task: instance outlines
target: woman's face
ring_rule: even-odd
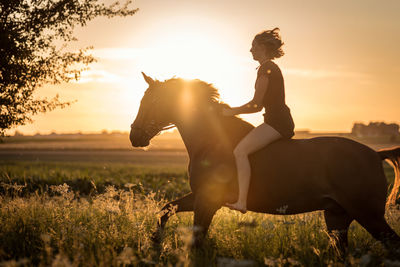
[[[252,53],[253,57],[254,60],[261,61],[267,58],[267,52],[266,47],[262,44],[258,43],[255,39],[252,43],[252,48],[251,46],[250,52]]]

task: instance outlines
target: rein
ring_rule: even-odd
[[[170,123],[169,125],[163,127],[158,124],[153,120],[151,120],[147,127],[134,126],[134,123],[131,124],[131,129],[135,129],[143,131],[146,135],[151,136],[154,132],[158,132],[158,136],[162,131],[174,128],[176,125]]]

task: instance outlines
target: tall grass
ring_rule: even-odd
[[[325,229],[323,217],[320,212],[309,213],[293,216],[274,216],[249,212],[245,215],[223,208],[218,211],[212,222],[204,248],[199,253],[191,253],[190,248],[193,217],[192,213],[182,213],[172,216],[168,222],[161,246],[155,246],[149,238],[156,227],[160,208],[169,200],[189,188],[183,186],[186,178],[183,171],[168,169],[143,169],[132,166],[112,165],[105,169],[86,164],[74,165],[30,164],[19,163],[14,165],[2,166],[1,182],[9,187],[0,197],[0,266],[27,266],[31,265],[50,266],[186,266],[195,264],[199,266],[255,266],[259,265],[282,266],[340,266],[344,264],[352,266],[367,266],[396,264],[395,259],[361,227],[356,223],[352,223],[349,235],[349,253],[344,263],[339,260]],[[86,172],[84,179],[91,180],[96,188],[110,175],[118,176],[113,184],[104,184],[104,188],[100,193],[97,189],[90,194],[84,196],[75,184],[69,185],[63,181],[73,181],[81,177]],[[159,180],[162,173],[171,185],[171,193],[152,190],[153,182]],[[47,183],[47,190],[26,191],[21,197],[22,190],[34,181],[34,176]],[[392,210],[387,213],[388,222],[396,231],[400,233],[399,212]],[[27,184],[16,182],[22,174]],[[136,185],[138,181],[142,182],[140,191]],[[127,173],[125,168],[132,168]]]

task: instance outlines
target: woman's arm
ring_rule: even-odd
[[[228,116],[233,116],[239,114],[249,113],[253,113],[261,111],[263,107],[263,101],[265,93],[267,89],[269,80],[268,81],[268,76],[264,75],[262,75],[258,77],[255,88],[255,92],[252,100],[249,102],[241,106],[237,107],[233,107],[230,109],[224,109],[223,111],[223,115]]]

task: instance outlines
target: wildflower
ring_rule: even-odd
[[[264,264],[268,266],[275,266],[275,260],[273,259],[268,258],[264,258]]]
[[[120,210],[119,206],[114,203],[106,203],[105,208],[105,210],[109,213],[117,214],[120,213],[121,210]]]
[[[43,241],[43,242],[48,243],[50,242],[51,238],[51,236],[47,234],[44,233],[40,235],[40,236]]]
[[[55,258],[51,265],[53,267],[66,267],[73,266],[66,255],[58,254]]]
[[[125,183],[124,186],[125,187],[129,190],[131,190],[135,185],[136,184],[130,183]]]
[[[134,250],[130,247],[124,247],[123,251],[118,255],[117,259],[120,264],[125,265],[132,264],[135,259],[134,252]]]
[[[63,185],[54,185],[50,186],[50,188],[53,192],[58,193],[61,195],[65,195],[67,194],[69,189],[69,184],[68,186],[65,182]]]

